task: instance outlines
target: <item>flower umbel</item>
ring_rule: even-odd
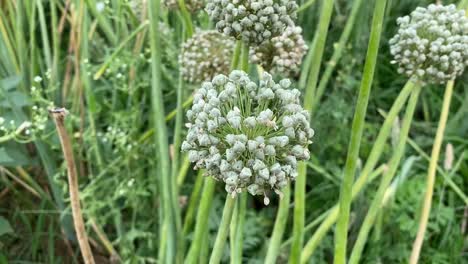
[[[425,8],[419,7],[408,16],[402,17],[397,20],[399,27],[398,33],[390,40],[390,44],[391,52],[395,59],[392,63],[398,63],[399,67],[398,71],[407,75],[416,77],[422,81],[433,83],[442,83],[455,78],[463,73],[464,69],[468,64],[468,19],[465,15],[465,12],[457,9],[455,5],[451,5],[445,6],[432,4]]]
[[[182,51],[179,57],[179,61],[182,67],[181,69],[184,79],[192,83],[200,83],[209,80],[217,74],[228,73],[230,65],[230,62],[235,43],[233,40],[214,30],[202,31],[198,32],[191,38],[184,43],[182,47]]]
[[[308,48],[303,39],[302,34],[302,27],[288,27],[281,35],[273,38],[269,41],[264,42],[258,46],[250,50],[250,55],[252,62],[260,65],[269,72],[280,74],[283,76],[295,76],[299,73],[302,60]]]
[[[234,196],[243,189],[247,189],[252,195],[266,195],[267,191],[272,189],[278,192],[287,185],[288,180],[294,180],[297,174],[297,160],[308,160],[310,156],[308,146],[314,133],[309,124],[309,114],[300,105],[300,91],[290,87],[291,83],[287,78],[275,83],[267,72],[262,77],[259,84],[253,82],[245,72],[235,70],[229,76],[221,75],[215,76],[211,82],[205,82],[195,94],[192,109],[187,111],[189,133],[182,145],[182,151],[188,151],[190,161],[195,163],[195,168],[202,168],[207,170],[207,174],[226,183],[226,191]]]
[[[233,36],[237,39],[241,39],[249,44],[259,44],[281,34],[287,26],[293,26],[297,15],[296,12],[298,7],[295,1],[289,0],[253,0],[239,1],[217,0],[207,0],[206,10],[212,19],[216,24],[216,28],[221,32],[229,36]]]

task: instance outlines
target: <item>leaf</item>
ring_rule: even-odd
[[[4,99],[0,101],[0,106],[8,108],[12,105],[19,108],[30,105],[31,103],[30,97],[24,93],[17,91],[13,91],[8,93],[7,94],[8,98],[4,98]]]
[[[8,220],[5,218],[1,216],[0,217],[0,236],[5,235],[3,234],[13,233],[13,230]]]
[[[0,88],[1,88],[8,91],[18,86],[22,79],[22,77],[20,76],[11,76],[0,80]]]
[[[30,165],[31,163],[30,159],[24,154],[23,147],[13,146],[15,145],[10,145],[10,147],[6,148],[4,147],[0,148],[0,165],[3,166],[19,166]]]

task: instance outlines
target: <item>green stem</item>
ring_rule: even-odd
[[[230,68],[233,69],[237,69],[238,67],[239,62],[241,55],[242,47],[243,45],[241,40],[237,40],[232,59],[231,66]]]
[[[179,7],[180,11],[182,15],[186,37],[189,38],[193,35],[193,26],[191,16],[186,7],[185,2],[184,0],[177,0]]]
[[[190,168],[190,164],[191,164],[188,158],[188,155],[184,155],[182,163],[179,170],[176,178],[177,180],[177,186],[180,188],[183,184],[189,168]]]
[[[362,3],[362,0],[354,0],[352,8],[349,17],[345,25],[343,32],[340,37],[338,43],[334,49],[333,55],[328,63],[326,68],[320,80],[315,97],[313,98],[312,109],[315,109],[318,103],[323,95],[332,74],[342,56],[345,46],[348,41],[354,25]]]
[[[118,42],[118,39],[116,35],[115,36],[114,31],[111,25],[107,19],[97,10],[95,1],[91,0],[85,0],[86,3],[88,8],[91,12],[93,16],[95,16],[106,37],[111,43],[114,47]],[[160,17],[152,18],[150,16],[150,19],[157,19]],[[149,12],[153,12],[150,9]]]
[[[179,169],[180,161],[180,147],[182,139],[181,137],[182,133],[182,126],[184,113],[183,112],[182,102],[184,95],[184,83],[183,78],[181,73],[179,73],[179,78],[177,92],[177,113],[175,122],[173,147],[172,168],[172,177],[171,188],[172,200],[176,202],[174,207],[176,218],[176,230],[181,230],[182,228],[181,224],[180,209],[178,205],[178,174],[177,170]],[[178,252],[181,253],[177,256],[180,258],[178,262],[179,263],[183,262],[182,261],[185,244],[184,246],[184,240],[181,232],[177,232]]]
[[[200,255],[200,250],[203,244],[208,243],[204,239],[205,235],[208,230],[208,226],[209,214],[211,207],[213,199],[214,189],[216,183],[214,179],[208,178],[204,178],[203,199],[201,199],[199,209],[198,207],[197,216],[194,237],[184,263],[189,264],[194,263],[198,263],[198,259]]]
[[[51,69],[52,65],[51,53],[50,48],[48,33],[47,26],[45,19],[44,9],[41,0],[37,0],[39,1],[36,1],[38,10],[39,19],[41,31],[42,42],[43,44],[42,49],[44,53],[44,57],[46,62],[47,69]]]
[[[365,119],[369,97],[371,90],[379,47],[383,21],[385,12],[386,0],[377,0],[375,6],[370,37],[364,70],[363,77],[360,88],[355,113],[353,120],[349,147],[340,193],[340,205],[339,214],[335,236],[335,243],[334,264],[342,264],[346,263],[346,253],[348,225],[352,194],[352,187],[356,170],[356,163],[358,159],[361,140],[365,123]]]
[[[212,264],[216,264],[220,263],[223,253],[227,238],[228,237],[229,227],[234,209],[236,198],[232,198],[230,194],[227,194],[222,216],[214,246],[212,251],[209,263]]]
[[[161,244],[166,243],[166,248],[165,261],[159,260],[163,262],[175,263],[177,252],[177,222],[175,208],[177,203],[173,199],[173,195],[171,195],[172,183],[170,169],[169,150],[167,134],[167,130],[164,117],[164,109],[163,94],[161,82],[161,60],[160,37],[159,28],[160,0],[149,0],[150,33],[152,77],[151,90],[151,96],[153,124],[157,132],[155,138],[157,146],[158,173],[160,186],[159,191],[159,200],[161,201],[163,210],[163,221],[165,224],[160,226],[167,225],[166,241],[164,243],[164,236],[161,235]]]
[[[242,43],[241,61],[241,63],[240,67],[243,71],[248,73],[249,69],[249,60],[248,62],[249,54],[249,47],[247,43]]]
[[[80,71],[85,93],[87,112],[89,121],[89,125],[91,130],[91,136],[93,147],[94,153],[97,163],[99,171],[103,171],[104,165],[103,160],[101,154],[97,137],[95,119],[95,115],[97,111],[96,101],[94,91],[91,87],[90,81],[87,72],[87,68],[85,62],[88,58],[89,54],[88,47],[89,40],[87,31],[82,29],[88,28],[88,12],[84,9],[82,26],[81,45],[81,50],[80,54],[81,56],[80,67],[83,69]]]
[[[427,177],[427,183],[423,207],[421,212],[421,216],[417,235],[413,245],[413,247],[409,263],[414,264],[418,263],[420,253],[424,238],[425,231],[426,231],[431,209],[432,199],[434,188],[436,173],[437,164],[443,139],[448,117],[452,94],[453,92],[454,81],[450,80],[447,84],[444,96],[443,104],[435,139],[432,150]]]
[[[248,193],[241,193],[239,198],[238,206],[238,210],[236,226],[236,230],[234,238],[231,238],[231,242],[234,246],[231,254],[232,256],[231,260],[231,264],[242,264],[243,241],[243,236],[245,217],[246,213],[247,201]]]
[[[297,11],[298,13],[304,11],[309,7],[314,4],[316,0],[308,0],[308,1],[300,6]]]
[[[328,213],[319,226],[305,246],[302,255],[301,259],[301,263],[307,263],[310,257],[311,257],[323,238],[333,225],[336,221],[338,217],[339,208],[339,204],[337,204],[330,209],[325,213]],[[369,175],[367,183],[371,182],[387,170],[387,165],[383,165]],[[353,201],[357,196],[357,194],[361,191],[365,184],[359,184],[358,180],[353,186]],[[305,231],[307,231],[317,224],[315,220],[314,222],[307,226]],[[362,178],[367,178],[366,176]]]
[[[270,240],[265,260],[265,263],[275,263],[277,259],[280,249],[280,247],[283,236],[288,218],[289,213],[290,193],[290,185],[283,189],[283,196],[280,202],[278,209],[277,215],[275,221],[274,228]]]
[[[329,25],[333,9],[334,0],[322,1],[322,5],[319,26],[318,24],[317,38],[314,44],[314,48],[311,65],[308,78],[304,102],[304,109],[310,112],[312,111],[312,100],[314,95],[323,54],[328,32]],[[305,196],[306,180],[307,166],[305,162],[301,162],[298,166],[298,175],[296,179],[294,194],[294,201],[295,205],[294,210],[293,233],[293,242],[291,246],[291,250],[289,259],[289,263],[299,263],[303,244],[304,236],[305,208]]]
[[[202,187],[204,180],[205,176],[203,175],[204,171],[200,170],[198,173],[193,189],[187,209],[184,220],[183,229],[183,234],[184,238],[188,233],[193,222],[195,215],[196,208],[200,201],[199,202]]]
[[[373,200],[366,216],[359,232],[357,240],[353,248],[350,258],[349,263],[359,263],[360,258],[370,230],[380,209],[381,208],[385,193],[393,178],[399,166],[401,159],[404,154],[406,142],[416,106],[421,88],[419,84],[417,84],[410,97],[404,119],[402,125],[399,140],[396,148],[391,158],[388,171],[385,173],[382,179],[377,192]]]

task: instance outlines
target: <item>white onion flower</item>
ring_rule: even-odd
[[[306,53],[308,48],[301,34],[303,30],[299,27],[289,27],[280,35],[264,42],[258,46],[250,50],[250,57],[252,62],[260,65],[269,72],[282,75],[280,76],[288,76],[292,77],[297,76],[300,70],[303,57]]]
[[[182,51],[179,57],[179,61],[183,77],[186,81],[193,83],[200,83],[209,80],[217,74],[228,73],[230,67],[231,59],[235,43],[233,40],[214,30],[208,31],[200,31],[195,34],[182,45]]]
[[[296,13],[298,6],[296,2],[292,0],[247,0],[241,1],[237,0],[233,1],[223,0],[208,0],[206,7],[207,12],[215,23],[218,30],[229,36],[233,36],[237,39],[241,39],[249,44],[259,45],[263,42],[279,35],[284,31],[287,26],[292,26],[297,15]]]
[[[188,153],[189,160],[194,163],[196,169],[206,169],[207,174],[226,183],[226,191],[234,195],[245,189],[253,195],[265,195],[270,189],[278,193],[290,180],[294,180],[297,175],[297,162],[311,158],[308,146],[314,133],[309,124],[309,113],[301,108],[300,101],[300,92],[290,87],[291,82],[285,79],[276,84],[268,73],[264,73],[259,83],[253,82],[245,72],[235,70],[229,76],[221,75],[215,76],[211,82],[206,82],[195,92],[192,108],[187,111],[188,123],[188,131],[186,139],[182,145],[182,150]]]
[[[431,4],[426,8],[418,7],[408,16],[398,18],[397,23],[399,27],[398,33],[390,40],[390,50],[395,60],[391,62],[399,65],[399,72],[418,79],[424,82],[435,83],[442,83],[453,79],[462,74],[465,68],[468,64],[468,19],[465,15],[465,12],[457,9],[455,5],[450,5],[446,6]]]

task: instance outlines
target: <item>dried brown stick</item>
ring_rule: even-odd
[[[76,165],[74,160],[70,138],[67,132],[64,124],[64,120],[68,110],[61,108],[57,108],[49,111],[53,118],[58,134],[67,166],[69,190],[73,220],[78,241],[85,264],[94,264],[95,262],[88,240],[80,205],[77,172]]]

